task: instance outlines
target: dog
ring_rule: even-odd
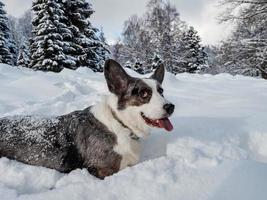
[[[69,114],[52,118],[45,118],[34,116],[19,116],[0,118],[0,157],[5,157],[31,165],[40,166],[57,170],[64,173],[68,173],[73,170],[79,168],[86,168],[90,174],[102,179],[115,173],[129,166],[132,166],[138,163],[141,150],[141,144],[140,139],[145,138],[149,135],[151,127],[165,128],[168,132],[174,128],[168,118],[174,113],[175,106],[164,98],[162,86],[165,70],[163,65],[159,66],[150,78],[141,79],[129,76],[120,64],[110,58],[105,62],[104,73],[110,95],[105,96],[102,101],[92,106],[80,111],[75,111]]]

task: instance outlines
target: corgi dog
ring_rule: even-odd
[[[127,167],[137,164],[141,151],[141,138],[145,138],[149,135],[151,127],[163,128],[170,132],[173,128],[169,118],[174,111],[175,106],[166,99],[163,94],[162,84],[164,77],[165,70],[163,65],[159,66],[150,78],[136,78],[128,75],[121,65],[112,59],[105,61],[104,74],[110,94],[106,95],[100,102],[83,110],[77,111],[61,116],[51,118],[47,118],[35,116],[17,116],[0,118],[0,157],[5,157],[19,161],[29,165],[41,166],[57,170],[61,172],[66,173],[78,168],[86,168],[93,175],[102,179],[115,173]]]

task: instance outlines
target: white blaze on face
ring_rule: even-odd
[[[142,79],[152,90],[152,96],[149,102],[149,103],[143,105],[139,108],[145,115],[147,117],[151,119],[159,119],[165,116],[166,114],[166,112],[163,107],[165,104],[169,103],[164,97],[159,94],[158,89],[158,82],[152,79]]]

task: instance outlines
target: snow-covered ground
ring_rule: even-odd
[[[267,81],[241,76],[232,76],[225,74],[215,76],[182,74],[177,76],[167,74],[164,84],[165,94],[170,100],[176,104],[176,110],[172,119],[175,128],[173,132],[168,133],[163,130],[153,130],[149,139],[144,142],[144,149],[141,161],[138,165],[126,169],[111,177],[107,178],[103,181],[95,178],[88,174],[86,170],[76,170],[68,174],[62,174],[50,169],[25,165],[5,158],[0,158],[0,200],[12,200],[16,199],[25,200],[64,200],[68,199],[75,200],[99,199],[112,200],[124,199],[129,200],[160,199],[179,200],[267,200]],[[0,65],[0,117],[14,115],[36,114],[41,115],[61,115],[78,109],[82,109],[96,102],[107,90],[102,74],[96,74],[85,68],[78,69],[77,71],[63,70],[60,74],[36,72],[25,69],[12,68],[6,65]]]

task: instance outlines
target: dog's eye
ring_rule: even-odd
[[[147,98],[149,95],[149,91],[146,89],[144,89],[139,92],[140,97],[145,98]]]

